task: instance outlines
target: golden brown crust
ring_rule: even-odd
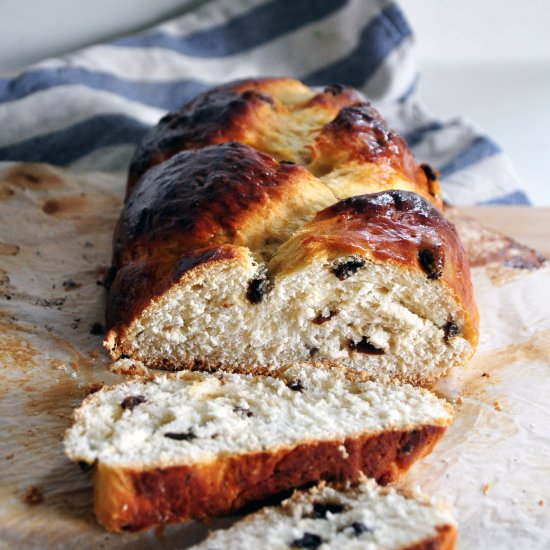
[[[425,426],[413,431],[399,431],[348,438],[344,441],[330,441],[304,444],[270,453],[261,452],[238,456],[227,456],[209,464],[176,466],[146,470],[111,468],[99,463],[95,472],[95,511],[99,522],[111,531],[135,531],[161,524],[183,521],[194,518],[204,519],[238,510],[250,503],[260,501],[289,489],[300,487],[321,480],[358,482],[362,473],[384,484],[394,481],[416,461],[430,452],[445,430],[443,426]]]
[[[314,174],[319,176],[341,168],[358,172],[368,164],[379,167],[370,178],[367,171],[357,175],[358,182],[364,182],[356,194],[402,187],[416,191],[437,206],[441,206],[437,177],[432,170],[427,171],[416,164],[404,140],[389,128],[380,114],[353,89],[344,85],[332,84],[317,93],[296,80],[276,78],[238,81],[205,92],[183,106],[179,111],[167,114],[146,136],[136,151],[131,162],[128,181],[128,196],[140,178],[152,167],[180,152],[235,140],[272,155],[279,160],[289,160],[303,164]]]
[[[408,547],[402,550],[454,550],[456,541],[456,528],[451,525],[437,526],[437,535]]]
[[[296,80],[281,78],[272,79],[241,80],[211,89],[188,102],[178,111],[167,113],[145,137],[134,153],[130,166],[127,193],[131,192],[136,183],[147,170],[180,152],[234,140],[245,144],[254,145],[258,139],[258,134],[267,122],[275,105],[273,95],[278,95],[282,91],[302,97],[309,95],[309,90]],[[279,98],[279,108],[283,104]]]
[[[321,184],[299,166],[277,162],[269,156],[236,142],[229,142],[224,144],[181,153],[146,174],[127,201],[115,230],[113,265],[118,268],[130,261],[158,256],[179,256],[199,248],[227,243],[259,248],[269,230],[263,221],[272,218],[273,209],[281,210],[290,197],[297,200],[302,193],[323,190]]]
[[[378,111],[367,102],[353,104],[342,109],[333,121],[324,126],[312,146],[312,160],[309,167],[315,174],[328,172],[336,167],[353,161],[360,164],[371,163],[390,167],[406,179],[417,184],[416,192],[433,201],[439,195],[438,187],[432,187],[437,178],[432,170],[428,171],[417,165],[403,138],[389,127]]]

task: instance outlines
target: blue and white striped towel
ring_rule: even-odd
[[[314,86],[336,82],[356,86],[379,108],[392,126],[404,135],[419,161],[429,163],[441,172],[444,198],[452,204],[529,204],[509,160],[495,143],[462,117],[448,122],[435,121],[416,95],[417,74],[413,52],[413,34],[400,9],[388,0],[211,0],[178,17],[138,35],[129,36],[34,65],[17,77],[0,79],[0,160],[43,162],[97,170],[125,170],[133,148],[166,111],[176,109],[193,96],[213,85],[236,78],[284,75],[297,77]]]

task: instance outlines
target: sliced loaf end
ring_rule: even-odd
[[[280,506],[264,509],[238,522],[228,529],[215,532],[192,550],[213,550],[219,548],[238,548],[242,550],[298,548],[317,548],[321,550],[359,550],[381,548],[388,550],[425,550],[432,549],[445,550],[454,548],[456,533],[456,524],[451,514],[445,507],[433,503],[423,495],[410,495],[391,488],[382,488],[369,480],[355,487],[339,487],[322,484],[306,492],[297,492]]]

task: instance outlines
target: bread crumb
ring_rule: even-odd
[[[78,363],[75,361],[71,361],[69,364],[69,365],[73,371],[77,371],[78,369]]]
[[[41,488],[34,486],[30,486],[25,492],[23,496],[23,502],[29,505],[34,505],[42,503],[44,499],[43,493]]]
[[[338,447],[343,459],[345,459],[349,458],[349,453],[348,453],[346,448],[343,444]]]
[[[135,361],[125,358],[110,364],[109,368],[112,373],[116,374],[146,378],[150,378],[150,372],[148,368],[143,365],[140,361]]]
[[[545,503],[544,499],[540,499],[538,502],[539,507],[540,506],[544,506],[545,504]]]
[[[499,401],[495,400],[493,403],[493,406],[496,411],[502,411],[502,407]]]
[[[463,399],[461,395],[458,395],[456,399],[456,404],[460,405],[461,404],[463,403]]]
[[[487,495],[489,491],[490,487],[490,483],[485,483],[482,488],[482,493],[485,495]]]

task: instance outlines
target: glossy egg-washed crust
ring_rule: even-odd
[[[322,480],[358,482],[365,475],[385,484],[396,480],[416,461],[429,453],[445,431],[446,425],[427,425],[411,431],[390,431],[377,434],[370,434],[339,440],[307,443],[271,452],[264,451],[242,455],[229,455],[210,463],[191,465],[180,465],[147,469],[110,467],[99,462],[95,465],[94,482],[94,506],[98,521],[111,531],[136,531],[157,525],[193,519],[204,519],[236,511],[254,502],[259,502],[289,490]]]
[[[291,161],[303,165],[316,176],[328,176],[331,172],[345,170],[348,179],[355,180],[353,195],[393,188],[405,188],[419,193],[437,206],[441,206],[437,174],[426,165],[417,166],[403,138],[389,128],[380,114],[353,89],[342,85],[330,85],[320,92],[314,91],[295,79],[276,78],[234,82],[205,92],[186,104],[178,111],[167,114],[145,137],[133,156],[128,177],[128,195],[147,170],[182,151],[232,141],[243,143],[269,154],[280,161]]]

